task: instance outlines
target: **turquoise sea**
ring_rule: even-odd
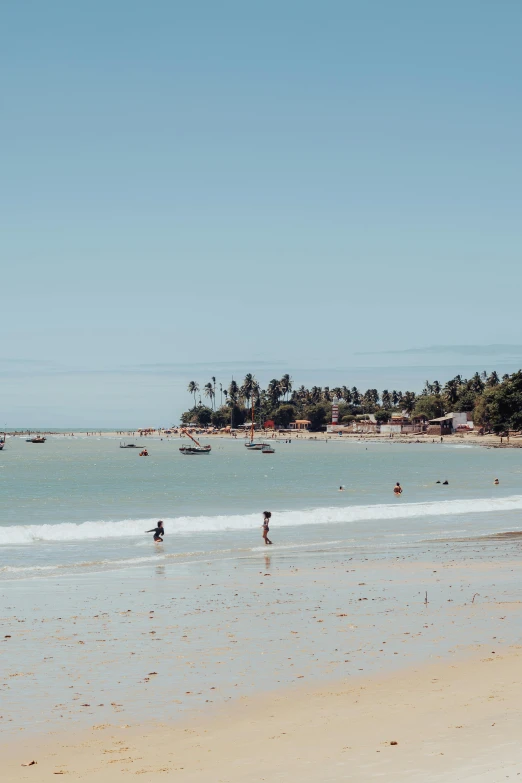
[[[498,450],[454,444],[412,444],[300,440],[277,443],[275,455],[249,452],[240,440],[213,439],[210,456],[186,457],[179,453],[180,438],[147,438],[148,458],[140,458],[136,449],[120,449],[118,438],[55,435],[42,445],[27,443],[24,438],[10,438],[0,456],[0,579],[53,577],[61,573],[95,571],[158,563],[175,566],[182,559],[245,556],[262,548],[261,517],[263,509],[272,511],[272,553],[284,548],[341,547],[345,550],[367,550],[384,556],[407,547],[419,548],[434,540],[470,539],[495,533],[522,530],[522,450]],[[145,532],[162,518],[166,533],[164,545],[156,546]],[[405,490],[398,500],[391,491],[397,480]]]

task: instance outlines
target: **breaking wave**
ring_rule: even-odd
[[[494,498],[436,501],[420,503],[405,503],[401,501],[391,504],[359,505],[276,512],[277,527],[296,527],[304,525],[352,523],[375,520],[388,520],[475,513],[495,513],[522,509],[522,494],[500,498]],[[21,545],[39,541],[50,542],[75,542],[102,539],[113,539],[138,537],[156,524],[157,518],[110,521],[89,521],[81,523],[68,523],[33,525],[16,525],[0,527],[0,545]],[[260,525],[260,514],[247,515],[183,516],[163,519],[167,534],[219,533],[229,531],[257,529]]]

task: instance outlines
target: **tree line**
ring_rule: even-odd
[[[294,388],[292,379],[288,373],[278,379],[274,378],[263,389],[253,374],[248,373],[240,384],[233,379],[226,387],[213,376],[204,386],[193,380],[188,384],[188,391],[193,397],[193,406],[182,414],[181,423],[193,423],[203,426],[211,424],[218,427],[229,425],[237,426],[249,420],[253,411],[256,422],[262,424],[268,420],[286,428],[290,422],[299,419],[309,420],[311,431],[320,431],[331,419],[331,408],[335,398],[339,403],[339,421],[346,424],[373,414],[379,422],[389,421],[394,413],[402,413],[408,416],[433,419],[450,412],[472,412],[474,423],[488,431],[499,432],[522,429],[522,369],[513,374],[500,377],[496,372],[476,372],[470,380],[458,375],[443,384],[438,381],[426,381],[420,395],[412,391],[367,389],[363,391],[354,386],[318,386]]]

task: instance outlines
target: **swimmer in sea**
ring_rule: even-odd
[[[339,491],[344,491],[344,487],[342,486],[340,486],[339,489]]]
[[[263,515],[262,535],[266,545],[270,545],[273,543],[268,537],[269,527],[269,523],[271,516],[271,512],[265,511]]]
[[[497,477],[494,481],[495,486],[496,485],[500,485],[498,484],[500,483],[498,478]]]
[[[397,482],[395,487],[394,488],[394,493],[396,496],[400,496],[402,493],[402,488],[399,482]]]
[[[158,521],[156,528],[144,532],[148,533],[153,532],[154,534],[153,539],[155,543],[163,542],[163,537],[165,533],[162,521]]]

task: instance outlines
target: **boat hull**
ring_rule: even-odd
[[[198,455],[209,454],[211,450],[210,447],[206,448],[200,448],[182,447],[178,450],[184,455],[187,456]]]

